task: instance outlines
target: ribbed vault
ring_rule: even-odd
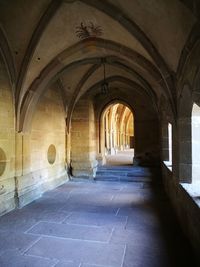
[[[164,97],[175,117],[177,111],[174,78],[176,70],[181,71],[182,64],[181,51],[187,51],[186,43],[191,30],[196,28],[197,14],[186,1],[154,1],[133,2],[127,1],[101,1],[97,0],[67,1],[42,0],[33,2],[29,4],[19,1],[1,1],[0,7],[1,23],[1,50],[7,65],[15,96],[18,131],[28,130],[27,126],[31,121],[37,105],[38,101],[50,84],[56,83],[63,96],[66,112],[66,117],[70,118],[74,106],[78,99],[91,88],[96,88],[102,81],[101,59],[106,57],[108,78],[113,81],[113,77],[121,77],[121,85],[123,79],[135,85],[135,90],[140,87],[140,91],[150,96],[148,101],[153,102],[155,106],[159,106],[160,98]],[[80,41],[76,34],[76,29],[82,22],[86,25],[91,22],[101,27],[102,31],[102,38],[90,38]],[[17,23],[20,30],[12,27]],[[74,80],[74,84],[70,84],[70,80]],[[187,56],[184,52],[183,58]],[[134,91],[134,86],[130,92]]]

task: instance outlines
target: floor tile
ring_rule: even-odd
[[[67,202],[69,205],[72,204],[80,204],[85,205],[102,206],[106,205],[112,200],[112,196],[111,193],[100,193],[102,194],[94,193],[90,192],[90,194],[85,194],[79,193],[79,195],[74,195],[70,196],[70,197]]]
[[[32,256],[22,255],[16,251],[9,251],[0,256],[0,266],[5,267],[52,267],[55,265],[56,261],[43,258],[40,258]]]
[[[29,247],[32,244],[38,239],[38,237],[30,234],[26,234],[13,231],[6,231],[4,232],[0,231],[0,254],[8,250],[15,249],[22,251]]]
[[[75,225],[61,224],[44,222],[40,222],[40,223],[33,227],[29,232],[30,233],[40,235],[54,236],[56,237],[69,238],[73,239],[90,240],[104,242],[108,242],[110,238],[112,232],[112,228],[101,227],[97,227],[85,226]]]
[[[41,239],[31,248],[27,251],[27,255],[39,256],[51,259],[68,260],[72,261],[85,263],[90,264],[97,264],[101,265],[117,267],[121,267],[123,260],[124,253],[125,249],[124,245],[118,244],[119,245],[113,244],[108,244],[96,242],[87,241],[67,240],[55,238],[48,238],[46,237]]]
[[[160,219],[157,214],[153,213],[137,212],[135,212],[135,213],[128,216],[128,218],[127,223],[125,228],[130,230],[133,229],[149,229],[150,232],[152,228],[156,230],[161,231],[161,227],[162,227]]]
[[[118,210],[118,207],[110,207],[109,205],[105,206],[100,206],[88,205],[84,205],[81,203],[73,204],[69,204],[65,203],[67,204],[61,209],[68,212],[83,212],[83,211],[87,213],[98,213],[111,214],[115,215]]]
[[[96,265],[87,264],[83,264],[79,267],[112,267],[112,266],[98,265],[94,264]]]
[[[80,267],[80,264],[79,263],[71,262],[60,262],[56,264],[55,267]]]
[[[69,224],[88,225],[104,226],[115,227],[117,226],[124,227],[126,223],[127,219],[127,217],[123,216],[117,216],[109,214],[97,213],[86,213],[82,212],[80,213],[72,213],[64,222]]]
[[[130,207],[134,205],[138,205],[137,204],[142,202],[142,198],[141,198],[139,193],[127,193],[121,192],[117,194],[113,197],[112,202],[113,203],[117,206],[120,207]]]
[[[196,266],[193,260],[194,256],[190,247],[182,234],[165,193],[161,186],[156,186],[152,183],[142,182],[122,182],[94,181],[75,179],[46,193],[39,199],[19,210],[15,210],[0,218],[0,266],[5,267],[90,267],[179,267]],[[118,170],[128,172],[130,167],[118,168]]]
[[[23,232],[27,230],[31,227],[37,223],[37,221],[36,219],[26,215],[22,210],[16,210],[5,215],[0,218],[0,228],[2,231],[5,230],[10,230],[19,232]]]
[[[136,229],[128,230],[120,229],[114,229],[111,236],[110,243],[131,245],[143,247],[151,247],[153,243],[154,248],[161,250],[167,249],[165,240],[163,234],[159,232],[156,232],[153,230],[148,229],[147,231]]]
[[[151,245],[147,247],[137,246],[127,246],[124,260],[123,267],[172,267],[167,254],[165,251],[154,249],[154,244],[151,244]]]

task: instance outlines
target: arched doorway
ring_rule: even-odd
[[[200,181],[199,177],[200,165],[200,153],[199,155],[200,147],[199,137],[200,131],[200,107],[195,103],[193,104],[192,115],[192,182],[198,182]]]
[[[123,103],[115,102],[116,103],[109,104],[104,110],[101,117],[101,137],[100,139],[102,155],[105,158],[104,163],[108,164],[117,165],[123,164],[124,165],[133,163],[134,151],[135,142],[134,135],[134,116],[132,110],[128,106]]]

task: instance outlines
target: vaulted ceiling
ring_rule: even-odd
[[[157,106],[161,96],[165,97],[169,102],[173,111],[174,99],[174,77],[178,69],[182,53],[191,32],[198,20],[198,14],[187,1],[171,0],[133,0],[82,0],[78,1],[68,0],[36,0],[32,1],[18,0],[0,0],[0,47],[8,68],[15,95],[17,117],[22,120],[26,117],[30,107],[36,107],[38,100],[50,83],[56,83],[63,92],[67,111],[71,109],[82,95],[96,85],[100,85],[103,78],[102,58],[106,58],[106,76],[111,82],[115,82],[115,87],[120,86],[124,83],[130,87],[130,93],[134,92],[134,86],[140,88],[141,92],[148,95]],[[77,35],[77,30],[81,23],[85,26],[93,24],[100,27],[103,35],[94,37],[90,36],[81,40]]]

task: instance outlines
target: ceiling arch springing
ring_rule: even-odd
[[[187,51],[192,47],[191,42],[194,30],[198,39],[198,15],[187,1],[172,0],[166,1],[146,0],[142,1],[114,0],[107,0],[103,1],[97,0],[55,0],[38,0],[27,3],[22,0],[14,1],[10,0],[6,1],[2,0],[0,4],[0,18],[1,28],[7,41],[0,44],[3,55],[7,55],[6,60],[15,93],[17,106],[17,121],[21,120],[21,116],[26,108],[36,104],[45,89],[50,83],[58,81],[63,89],[66,106],[68,106],[71,99],[76,102],[74,96],[80,96],[92,87],[92,80],[95,76],[100,82],[101,77],[97,77],[99,68],[96,59],[107,58],[111,60],[109,69],[111,77],[123,77],[137,83],[147,91],[155,93],[157,98],[164,95],[175,115],[176,111],[175,73],[177,69],[181,74],[182,67],[187,59]],[[80,41],[76,34],[76,28],[82,24],[92,23],[102,30],[102,38],[93,38]],[[62,81],[68,77],[70,71],[72,77],[81,83],[88,70],[93,65],[97,65],[96,70],[90,72],[79,92],[76,84],[69,91]],[[81,71],[79,73],[77,62],[84,66],[80,66]]]

